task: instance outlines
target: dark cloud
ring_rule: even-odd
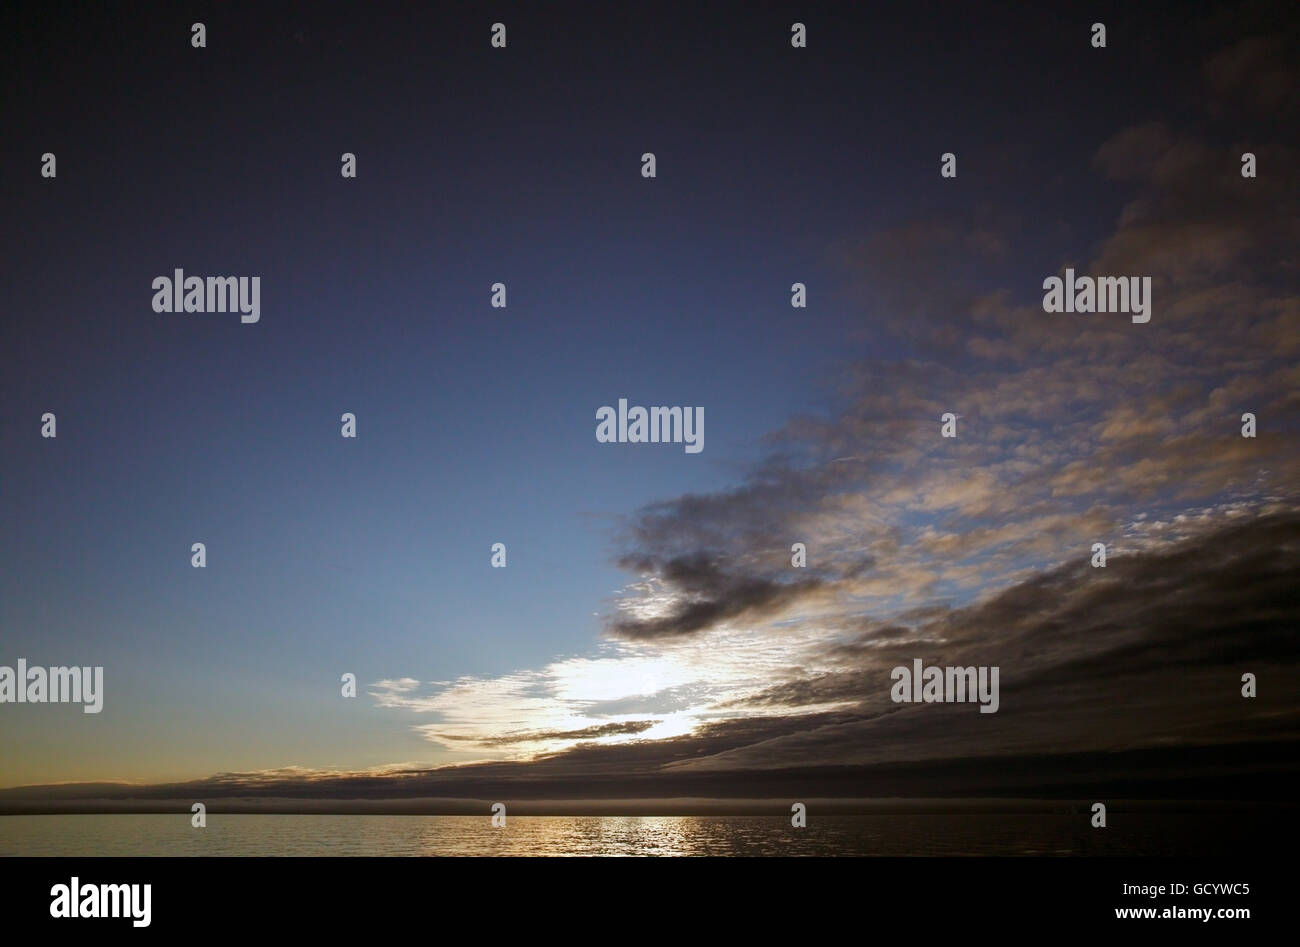
[[[1293,24],[1284,24],[1283,32],[1246,37],[1214,55],[1205,65],[1204,73],[1210,95],[1209,108],[1216,116],[1224,116],[1235,110],[1247,110],[1273,121],[1293,120],[1300,112],[1300,71],[1294,52],[1300,39]]]
[[[229,799],[234,798],[394,799],[437,797],[605,798],[690,795],[749,796],[787,791],[826,795],[1078,795],[1094,790],[1207,798],[1231,784],[1234,798],[1269,798],[1300,783],[1300,581],[1300,512],[1286,512],[1229,523],[1160,549],[1117,556],[1103,570],[1075,562],[1038,574],[978,604],[913,611],[907,622],[870,624],[837,653],[843,670],[776,685],[752,701],[770,714],[718,720],[685,737],[604,745],[587,743],[530,761],[484,763],[433,769],[412,766],[375,773],[317,773],[294,770],[222,775],[189,783],[145,787],[102,785],[28,788],[0,791],[0,812],[75,805],[77,800]],[[1000,711],[982,716],[972,704],[894,705],[889,699],[889,668],[915,657],[929,664],[998,665],[1002,670]],[[649,723],[551,733],[581,740],[613,732],[635,734]],[[840,712],[781,715],[781,706],[848,701]],[[1240,695],[1240,675],[1247,670],[1258,675],[1259,695],[1251,700]]]
[[[620,561],[620,567],[656,578],[674,598],[674,604],[668,614],[644,619],[622,617],[612,620],[607,627],[614,636],[635,640],[688,635],[714,626],[728,619],[740,618],[758,610],[775,611],[804,597],[822,586],[822,580],[815,578],[781,581],[726,571],[715,556],[701,554],[662,561],[650,556],[626,557]]]
[[[1193,509],[1292,507],[1300,502],[1300,302],[1295,280],[1300,232],[1300,196],[1292,172],[1300,163],[1292,131],[1257,122],[1250,111],[1232,114],[1233,131],[1269,170],[1253,180],[1240,177],[1241,144],[1225,145],[1225,133],[1144,121],[1096,143],[1093,168],[1126,192],[1111,233],[1094,244],[1091,256],[1062,254],[1058,265],[1091,274],[1150,276],[1153,286],[1152,323],[1134,326],[1123,314],[1045,314],[1041,306],[1041,274],[1015,286],[989,288],[1015,226],[977,211],[903,221],[864,238],[839,242],[831,253],[854,288],[870,288],[874,328],[911,344],[894,362],[872,357],[846,370],[841,387],[846,406],[833,418],[794,418],[771,439],[771,452],[736,489],[666,501],[642,509],[628,527],[621,564],[644,575],[680,570],[680,580],[664,579],[670,612],[647,619],[620,614],[609,629],[622,638],[698,635],[738,618],[761,624],[800,604],[850,610],[854,601],[899,597],[890,607],[920,605],[945,583],[993,589],[1096,540],[1134,534],[1136,522],[1180,521]],[[1214,91],[1274,104],[1276,85],[1295,68],[1283,62],[1277,42],[1255,36],[1226,47],[1205,63]],[[823,573],[804,584],[791,579],[786,552],[793,540],[806,542]],[[958,415],[959,438],[942,441],[936,436],[941,413]],[[1256,414],[1258,437],[1240,437],[1241,415]]]

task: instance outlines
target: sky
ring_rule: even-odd
[[[104,711],[66,705],[0,704],[0,802],[163,795],[320,797],[491,796],[505,783],[524,798],[714,795],[814,790],[823,796],[1057,794],[1104,786],[1201,798],[1278,794],[1295,783],[1300,547],[1300,297],[1297,293],[1298,20],[1293,3],[1175,4],[810,9],[727,3],[676,15],[604,5],[501,5],[490,12],[374,3],[363,16],[301,4],[26,13],[4,37],[3,209],[15,238],[5,252],[0,389],[0,664],[104,666]],[[596,441],[596,410],[619,401],[704,407],[704,449]],[[891,668],[924,663],[1001,668],[1001,708],[892,702]],[[174,271],[261,277],[261,317],[153,311],[151,281]],[[1081,274],[1151,277],[1153,315],[1043,312],[1043,280],[1069,267]],[[807,24],[807,48],[790,46],[794,21]],[[340,437],[342,413],[355,413],[358,437]],[[944,412],[957,415],[957,438],[939,436]],[[807,308],[791,307],[792,283],[807,285]],[[1094,542],[1107,543],[1106,569],[1090,565]],[[1245,672],[1258,675],[1258,697],[1240,696]],[[807,546],[807,568],[791,567],[791,544]],[[489,304],[495,282],[507,284],[507,308]],[[57,415],[57,438],[41,437],[43,413]],[[207,26],[207,47],[190,46],[194,21]],[[342,153],[356,154],[357,177],[340,175]],[[43,153],[56,154],[57,177],[40,176]],[[206,544],[206,568],[191,567],[193,542]]]

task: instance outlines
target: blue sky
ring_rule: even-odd
[[[718,719],[718,706],[672,718],[680,694],[703,686],[700,652],[655,663],[608,633],[611,616],[672,614],[682,588],[628,589],[644,577],[616,562],[630,550],[670,572],[672,541],[635,533],[649,504],[668,503],[676,536],[766,528],[783,549],[792,523],[824,539],[827,581],[844,591],[716,630],[719,679],[737,680],[747,659],[781,679],[798,657],[745,637],[791,621],[816,624],[823,645],[855,609],[879,619],[905,605],[959,606],[1074,556],[1073,540],[1104,521],[1122,534],[1137,516],[1265,503],[1276,483],[1220,480],[1190,496],[1168,482],[1145,494],[1140,456],[1111,454],[1118,428],[1164,423],[1125,415],[1124,399],[1075,407],[1047,381],[1130,378],[1141,397],[1262,377],[1254,404],[1278,395],[1282,349],[1257,346],[1233,364],[1179,336],[1112,337],[1096,325],[1059,324],[1044,344],[1040,280],[1071,264],[1158,266],[1184,224],[1180,153],[1199,171],[1249,129],[1206,118],[1201,60],[1161,71],[1148,54],[1161,20],[1114,11],[1111,49],[1089,50],[1086,19],[1029,11],[863,23],[828,13],[812,24],[808,56],[788,48],[785,11],[701,14],[698,35],[659,20],[593,13],[586,33],[520,10],[502,56],[461,26],[440,33],[389,9],[363,25],[287,17],[265,28],[240,8],[212,21],[209,49],[188,49],[185,23],[143,23],[124,50],[87,50],[75,70],[28,64],[47,85],[40,105],[22,106],[5,152],[22,239],[8,267],[0,466],[0,661],[106,666],[106,711],[93,720],[68,707],[5,707],[3,785],[92,779],[161,780],[292,766],[340,770],[500,756],[414,729],[448,717],[430,682],[477,681],[443,699],[487,708],[497,682],[515,697],[580,676],[587,696],[540,713],[539,732],[574,707],[638,696],[617,668],[551,664],[616,651],[628,676],[663,675],[663,739]],[[633,404],[705,407],[705,450],[596,443],[595,410],[625,397]],[[191,275],[260,275],[263,317],[151,312],[151,280],[179,266]],[[1248,286],[1250,330],[1290,339],[1271,287],[1246,251],[1214,261],[1215,292]],[[927,425],[950,407],[973,424],[959,456],[867,429],[884,415]],[[747,519],[746,479],[776,464],[793,491],[768,497],[763,523]],[[894,549],[880,517],[906,541],[878,587],[847,571],[854,556]],[[829,466],[842,448],[890,467],[849,483]],[[1121,464],[1117,490],[1067,478],[1092,462]],[[1164,276],[1193,320],[1201,287],[1174,265]],[[1186,451],[1176,436],[1208,422],[1189,407],[1170,424],[1169,465]],[[1245,477],[1262,462],[1250,456],[1204,474]],[[58,178],[38,178],[36,155],[57,152]],[[1268,476],[1283,481],[1293,454],[1278,447]],[[942,152],[958,153],[958,179],[938,177]],[[1125,217],[1155,205],[1154,236]],[[38,437],[42,412],[58,414],[58,439]],[[808,284],[808,309],[789,307],[792,282]],[[357,700],[339,698],[342,672],[362,683]],[[343,151],[358,155],[358,179],[338,175]],[[508,568],[488,567],[493,542],[508,545]],[[339,437],[341,413],[357,415],[359,438]],[[190,568],[190,543],[206,543],[207,569]],[[489,307],[494,282],[508,285],[508,309]],[[639,176],[642,152],[657,154],[658,178]],[[799,476],[782,466],[787,448],[810,465]],[[771,549],[730,546],[728,563]],[[1239,94],[1208,71],[1210,92]],[[843,695],[802,712],[843,708]],[[697,517],[688,497],[714,498]]]

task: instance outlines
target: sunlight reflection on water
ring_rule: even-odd
[[[0,817],[0,855],[73,856],[194,855],[360,856],[381,855],[614,856],[897,855],[1091,855],[1204,854],[1215,838],[1214,819],[1221,820],[1225,843],[1242,830],[1231,816],[1184,815],[1144,813],[1124,832],[1090,830],[1086,816],[1063,814],[898,814],[809,816],[807,828],[792,828],[788,816],[611,816],[589,817],[509,816],[506,828],[492,828],[489,816],[291,815],[209,815],[206,829],[193,829],[187,813],[174,815],[69,815]]]

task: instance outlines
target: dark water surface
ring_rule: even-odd
[[[1029,855],[1241,855],[1269,837],[1269,819],[1262,814],[1145,812],[1113,813],[1105,829],[1091,829],[1087,813],[824,815],[810,811],[806,828],[792,828],[788,816],[509,816],[505,828],[493,828],[487,816],[209,814],[206,828],[192,828],[188,814],[41,815],[0,817],[0,856],[93,856],[278,855],[282,856],[555,855]]]

